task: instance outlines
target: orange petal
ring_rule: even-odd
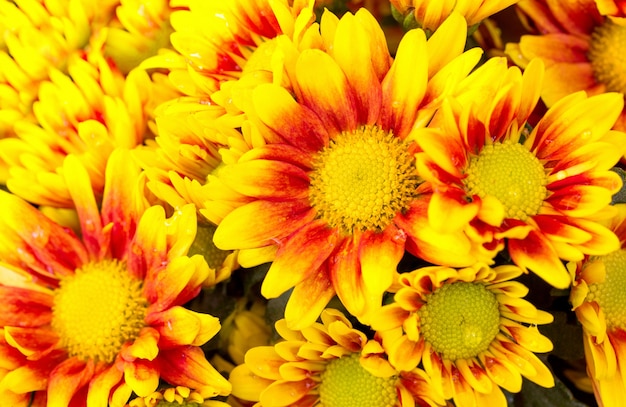
[[[20,351],[24,355],[33,360],[38,360],[49,353],[59,345],[59,337],[49,326],[40,328],[4,326],[4,335],[7,343]]]
[[[368,231],[364,233],[361,239],[359,249],[359,258],[361,266],[361,270],[364,287],[378,299],[379,295],[382,301],[382,295],[391,285],[399,263],[405,253],[404,249],[406,238],[406,233],[392,224],[381,232],[374,232]],[[377,304],[371,304],[377,307],[380,305],[380,301],[376,300]]]
[[[0,285],[0,322],[0,326],[37,327],[48,324],[52,318],[53,296],[47,293],[16,287],[12,287]]]
[[[141,397],[145,397],[149,395],[157,389],[159,382],[159,372],[155,365],[151,362],[143,360],[136,360],[133,362],[125,363],[124,370],[124,380],[137,395]],[[176,382],[169,382],[175,384],[179,384]]]
[[[570,276],[546,237],[536,230],[531,230],[526,238],[522,240],[514,239],[508,239],[508,251],[514,263],[523,269],[529,269],[554,287],[564,289],[570,286],[571,282]]]
[[[370,39],[366,27],[359,23],[359,19],[347,12],[342,18],[337,26],[335,36],[333,54],[336,61],[343,71],[355,95],[357,119],[359,124],[373,125],[378,118],[381,110],[382,90],[374,68],[370,45]]]
[[[391,130],[398,137],[402,139],[406,137],[413,126],[418,112],[418,107],[425,94],[428,81],[428,59],[425,34],[422,30],[411,30],[404,35],[398,47],[395,59],[389,71],[382,82],[383,97],[380,123],[383,129]]]
[[[287,90],[279,86],[270,84],[258,85],[253,92],[253,99],[257,114],[266,125],[279,134],[287,143],[307,151],[318,151],[328,142],[329,136],[323,121],[320,120],[312,110],[294,100]]]
[[[183,386],[195,389],[205,398],[214,397],[218,395],[226,396],[231,392],[232,386],[206,359],[202,350],[198,347],[187,346],[161,352],[158,359],[162,378],[169,383]]]
[[[182,345],[188,345],[201,346],[218,333],[220,329],[219,319],[208,314],[195,312],[180,306],[176,306],[161,312],[147,315],[146,322],[148,324],[159,332],[158,346],[160,350]]]
[[[141,205],[142,200],[137,198],[142,192],[139,181],[140,168],[131,157],[129,150],[118,149],[113,152],[108,160],[105,176],[105,183],[101,213],[103,225],[113,224],[110,237],[111,255],[115,258],[121,258],[125,254],[136,225],[138,217],[146,208]],[[90,226],[85,224],[83,231]],[[94,234],[98,231],[89,231]]]
[[[66,407],[70,405],[73,398],[78,393],[86,386],[93,377],[94,373],[94,366],[93,361],[84,362],[74,357],[64,361],[51,372],[47,390],[48,398],[48,407]]]
[[[109,397],[112,389],[122,381],[123,373],[116,365],[112,365],[102,372],[98,373],[90,383],[90,387],[87,398],[87,405],[92,406],[104,406],[109,405]],[[110,405],[114,405],[112,402]]]
[[[307,201],[302,200],[281,202],[267,201],[260,200],[249,203],[234,210],[224,218],[216,230],[214,237],[214,242],[217,247],[223,250],[248,249],[276,244],[299,228],[313,219],[315,215]]]
[[[306,225],[289,237],[278,250],[274,260],[262,284],[261,291],[263,296],[267,298],[275,298],[290,288],[296,285],[317,271],[336,248],[339,236],[336,230],[327,226],[326,222],[322,220],[316,220]]]
[[[219,175],[221,180],[238,193],[259,199],[270,199],[274,200],[287,199],[298,199],[308,197],[309,179],[304,170],[287,162],[264,160],[250,160],[221,168]]]
[[[327,268],[325,265],[316,273],[314,273],[294,287],[286,306],[285,311],[285,318],[290,328],[295,330],[301,329],[314,323],[327,304],[335,295],[335,291],[331,283]]]
[[[150,361],[155,359],[159,352],[158,342],[159,340],[159,334],[157,330],[151,327],[145,327],[140,332],[139,336],[129,345],[124,347],[121,354],[124,359],[128,361],[133,361],[136,359],[142,359]]]
[[[344,73],[335,60],[325,52],[315,49],[306,49],[300,55],[296,64],[296,72],[297,84],[296,93],[303,104],[313,111],[330,131],[331,137],[343,131],[351,131],[357,128],[356,113],[356,99]]]

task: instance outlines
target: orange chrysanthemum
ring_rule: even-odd
[[[529,290],[521,284],[511,280],[523,273],[517,266],[505,265],[492,268],[477,263],[472,267],[457,269],[438,266],[424,267],[400,276],[400,287],[391,304],[383,306],[372,320],[372,327],[388,338],[383,345],[388,354],[391,365],[400,370],[409,370],[421,364],[446,399],[453,399],[456,406],[507,406],[507,401],[500,387],[514,393],[521,391],[523,376],[544,387],[554,387],[554,379],[550,371],[532,352],[549,352],[553,344],[537,330],[536,325],[552,322],[552,315],[538,309],[522,298]]]
[[[218,318],[188,310],[182,306],[196,296],[206,280],[215,278],[202,256],[186,256],[196,232],[196,212],[192,205],[185,206],[167,219],[161,206],[148,207],[139,170],[126,150],[116,150],[109,159],[102,206],[99,211],[86,169],[75,156],[69,156],[64,165],[65,179],[77,209],[81,226],[81,237],[50,220],[29,204],[12,194],[0,191],[0,205],[3,215],[0,221],[0,326],[3,332],[0,353],[10,356],[0,375],[0,396],[1,400],[27,400],[33,392],[36,399],[47,399],[47,407],[88,406],[103,405],[124,406],[132,392],[141,397],[147,396],[156,390],[160,380],[195,389],[203,398],[230,394],[230,385],[209,363],[200,347],[220,330]]]
[[[380,305],[383,293],[392,283],[397,266],[407,247],[413,245],[421,232],[415,218],[423,214],[413,156],[414,146],[405,140],[414,127],[425,126],[442,99],[476,63],[480,55],[478,48],[463,54],[466,31],[465,21],[458,14],[451,17],[442,29],[428,40],[422,30],[409,31],[402,40],[395,61],[390,57],[383,33],[371,14],[362,9],[355,14],[347,13],[340,20],[329,12],[322,17],[320,30],[314,27],[305,35],[324,49],[309,48],[300,50],[283,36],[276,52],[284,62],[284,68],[274,73],[277,83],[259,85],[249,92],[250,99],[241,106],[249,119],[241,131],[247,139],[256,139],[256,145],[241,154],[230,164],[220,167],[207,187],[207,199],[201,212],[218,225],[214,240],[219,248],[253,250],[278,247],[275,257],[262,286],[263,295],[271,299],[294,287],[285,312],[288,323],[301,327],[312,323],[336,293],[351,313],[365,321],[369,312]]]
[[[555,2],[543,0],[524,0],[518,3],[518,7],[528,24],[532,25],[533,35],[523,35],[518,43],[511,43],[506,45],[505,51],[516,64],[523,68],[534,58],[542,59],[546,67],[546,77],[541,95],[548,108],[568,94],[583,90],[592,95],[608,92],[626,93],[626,75],[623,68],[626,54],[626,28],[618,3],[610,0],[585,0],[573,2]],[[626,131],[626,112],[622,112],[614,127]],[[616,20],[609,15],[620,17]]]
[[[583,328],[583,337],[587,369],[597,401],[604,407],[623,405],[626,388],[626,305],[623,292],[626,288],[626,204],[616,204],[618,214],[609,222],[609,226],[620,238],[621,248],[603,256],[590,256],[572,266],[574,282],[570,295],[572,306]]]
[[[602,217],[622,183],[618,175],[609,169],[617,163],[624,152],[626,137],[624,133],[610,130],[623,108],[622,95],[611,93],[589,97],[582,92],[564,98],[552,107],[530,132],[525,130],[526,121],[537,103],[543,69],[539,60],[529,64],[523,76],[517,67],[508,68],[505,58],[492,58],[467,79],[468,92],[444,105],[427,128],[415,132],[415,139],[423,151],[417,155],[419,172],[434,191],[428,210],[429,221],[436,230],[465,230],[468,236],[478,236],[490,245],[506,249],[514,263],[526,270],[530,269],[553,286],[563,288],[570,286],[570,277],[561,260],[572,261],[581,260],[585,254],[601,255],[616,249],[618,242],[613,232],[596,222]]]
[[[245,363],[234,368],[229,379],[233,385],[233,395],[243,400],[257,401],[256,405],[268,407],[278,407],[293,406],[312,407],[317,405],[339,407],[364,406],[399,407],[418,406],[431,407],[444,405],[444,400],[421,368],[402,371],[393,368],[386,359],[380,338],[368,339],[364,333],[356,329],[342,313],[333,309],[325,309],[321,315],[321,321],[301,330],[290,330],[283,319],[276,323],[277,332],[285,339],[272,346],[261,346],[253,348],[246,353]]]

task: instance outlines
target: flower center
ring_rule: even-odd
[[[509,141],[485,146],[478,156],[471,158],[464,182],[468,193],[483,198],[488,195],[494,196],[501,202],[505,209],[506,217],[515,219],[524,220],[529,216],[537,214],[547,194],[546,185],[547,179],[543,165],[537,158],[521,144]]]
[[[499,331],[500,323],[500,317],[499,304],[494,294],[481,283],[456,282],[451,284],[446,284],[426,296],[426,304],[417,311],[420,321],[420,329],[425,340],[444,358],[448,360],[466,359],[475,357],[487,349]]]
[[[326,220],[331,227],[340,228],[347,234],[351,234],[356,230],[382,230],[389,224],[396,214],[406,209],[411,201],[415,198],[418,181],[413,159],[407,150],[407,145],[401,140],[391,134],[376,127],[364,127],[352,132],[344,132],[319,153],[314,163],[314,169],[310,175],[310,202],[317,211],[318,217]]]
[[[201,254],[205,259],[210,268],[216,270],[220,269],[227,257],[232,251],[218,249],[213,242],[213,237],[216,230],[216,227],[212,225],[198,224],[196,236],[188,252],[188,256],[190,257],[196,254]]]
[[[626,250],[622,249],[604,256],[600,256],[590,261],[601,261],[605,267],[605,279],[603,282],[595,283],[589,285],[589,292],[586,299],[589,301],[595,301],[600,307],[604,313],[608,329],[617,328],[626,329],[626,296],[623,295],[626,291]]]
[[[145,326],[144,320],[148,304],[142,293],[142,283],[128,274],[125,263],[114,261],[105,261],[96,263],[90,263],[77,270],[75,274],[62,279],[59,287],[55,292],[53,310],[52,327],[61,339],[61,343],[71,356],[75,356],[83,360],[92,360],[112,363],[124,344],[137,338],[141,329]]]
[[[354,353],[329,362],[325,370],[321,375],[321,382],[319,386],[320,407],[350,407],[354,406],[371,407],[393,407],[397,405],[396,384],[396,376],[386,378],[374,376],[361,366],[358,353]]]
[[[594,76],[597,82],[604,84],[608,91],[613,91],[626,93],[626,74],[623,67],[626,65],[626,27],[616,24],[607,18],[604,23],[596,27],[591,36],[590,46],[587,56],[591,63]]]

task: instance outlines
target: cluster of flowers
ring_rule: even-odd
[[[571,391],[588,392],[599,406],[622,406],[626,385],[626,234],[625,161],[626,6],[619,0],[390,0],[131,0],[0,0],[0,355],[0,403],[4,406],[161,406],[322,406],[326,407],[501,406],[533,399],[524,389],[552,389],[559,406],[574,402]],[[524,35],[508,42],[500,17]],[[573,358],[561,358],[564,348],[580,348]]]

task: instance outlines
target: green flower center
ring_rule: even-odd
[[[494,196],[501,202],[505,209],[505,217],[515,219],[524,220],[529,216],[537,214],[547,194],[546,185],[547,179],[543,165],[537,158],[521,144],[509,141],[485,146],[478,156],[472,157],[464,181],[469,195],[476,195],[483,199],[488,195]]]
[[[396,376],[385,378],[374,376],[362,367],[359,361],[360,354],[355,353],[330,361],[321,376],[321,382],[319,386],[320,407],[393,407],[397,405],[398,399],[396,392]]]
[[[356,230],[383,230],[392,220],[397,213],[404,211],[415,197],[418,180],[413,159],[407,150],[407,145],[401,140],[391,134],[376,127],[363,127],[353,132],[344,132],[330,142],[329,146],[319,153],[314,163],[314,169],[310,175],[310,202],[317,211],[318,217],[326,220],[331,227],[342,229],[347,234],[351,234]]]
[[[589,284],[589,292],[586,299],[589,301],[595,301],[600,307],[604,313],[608,330],[609,329],[617,328],[626,329],[626,297],[624,294],[626,291],[626,250],[622,249],[604,256],[599,256],[589,261],[601,261],[605,267],[605,281],[598,283]]]
[[[590,46],[587,56],[591,64],[594,76],[597,82],[604,84],[608,91],[614,91],[622,93],[626,93],[626,74],[623,69],[626,64],[626,27],[616,24],[607,18],[604,23],[596,27],[592,33],[591,37]]]
[[[76,271],[74,275],[63,278],[54,296],[52,327],[59,336],[62,345],[71,356],[75,356],[83,360],[92,360],[112,363],[124,344],[137,338],[141,329],[145,326],[144,320],[148,304],[142,293],[141,281],[129,276],[125,264],[115,261],[91,263]]]
[[[418,310],[421,332],[424,338],[444,359],[451,360],[474,358],[487,349],[500,330],[500,317],[499,304],[494,294],[481,283],[456,282],[444,285],[425,297],[426,304]]]
[[[188,252],[188,256],[190,257],[196,254],[202,255],[211,269],[217,270],[221,268],[226,258],[232,251],[218,249],[213,242],[213,237],[216,230],[216,227],[212,225],[198,224],[196,236]]]

